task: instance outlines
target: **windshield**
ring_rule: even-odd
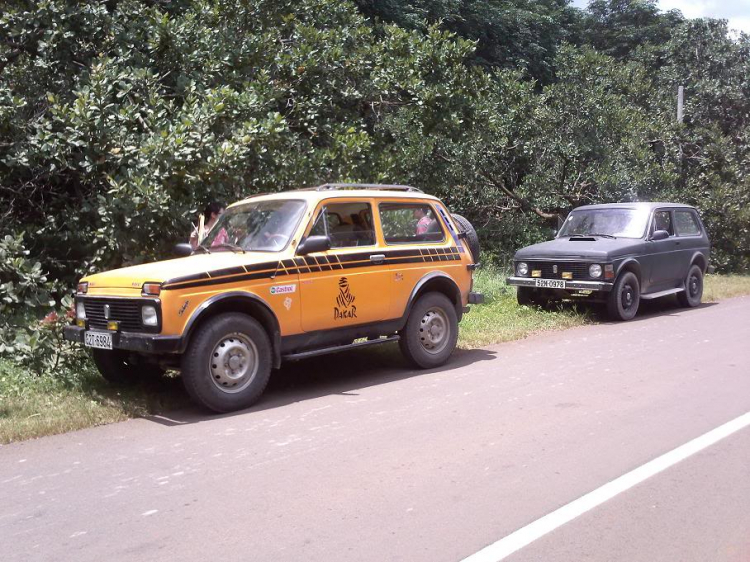
[[[267,200],[265,201],[251,202],[240,206],[229,208],[218,220],[201,245],[211,251],[222,250],[231,251],[235,250],[254,251],[279,251],[285,248],[297,227],[306,207],[305,202],[298,200]]]
[[[584,236],[597,235],[628,238],[641,238],[644,234],[649,214],[647,209],[610,208],[608,209],[594,209],[574,211],[569,215],[559,233],[557,237]]]

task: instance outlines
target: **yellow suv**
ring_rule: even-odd
[[[180,243],[175,250],[184,257],[101,273],[82,278],[76,291],[76,324],[65,327],[65,338],[92,348],[95,364],[105,379],[124,384],[140,375],[180,368],[186,389],[194,400],[213,411],[226,412],[247,407],[258,399],[266,387],[271,371],[284,361],[395,341],[412,364],[423,369],[445,364],[456,345],[459,321],[468,304],[482,302],[482,296],[472,292],[472,273],[479,258],[476,231],[459,215],[451,216],[441,201],[412,187],[356,184],[328,184],[313,188],[255,196],[229,206],[197,249]]]

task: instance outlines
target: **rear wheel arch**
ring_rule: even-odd
[[[279,368],[281,363],[281,342],[280,327],[276,316],[267,304],[260,298],[250,293],[238,292],[217,295],[208,299],[194,312],[185,329],[181,349],[182,353],[190,345],[190,341],[199,327],[212,318],[224,313],[243,313],[255,319],[266,331],[272,346],[272,363],[274,368]]]
[[[413,306],[422,295],[431,292],[436,292],[444,294],[454,305],[459,322],[462,316],[463,309],[460,289],[455,281],[445,273],[439,272],[433,272],[424,276],[416,285],[412,291],[404,313],[404,318],[407,318]]]
[[[697,265],[705,275],[708,265],[707,261],[705,257],[702,253],[696,253],[693,257],[691,261],[691,265]]]

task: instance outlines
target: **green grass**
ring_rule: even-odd
[[[177,376],[144,382],[134,388],[120,389],[112,387],[102,379],[90,364],[61,370],[55,375],[35,376],[6,360],[0,359],[0,444],[86,428],[125,420],[130,418],[163,412],[187,405],[187,397]],[[596,323],[601,318],[588,306],[567,304],[549,310],[517,305],[515,295],[515,289],[506,285],[503,273],[490,269],[477,271],[474,289],[485,294],[486,304],[472,307],[462,321],[459,347],[467,349],[523,338],[536,333]],[[750,276],[726,275],[708,275],[705,280],[704,301],[713,301],[750,294]]]

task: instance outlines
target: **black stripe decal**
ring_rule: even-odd
[[[261,279],[268,279],[280,276],[348,269],[353,269],[374,266],[369,258],[372,252],[338,255],[312,256],[284,260],[280,262],[266,262],[258,264],[229,268],[170,279],[161,284],[163,289],[183,289],[233,283]],[[460,249],[453,247],[448,248],[424,248],[409,250],[398,250],[385,252],[386,264],[407,264],[440,261],[457,261],[461,259]]]

